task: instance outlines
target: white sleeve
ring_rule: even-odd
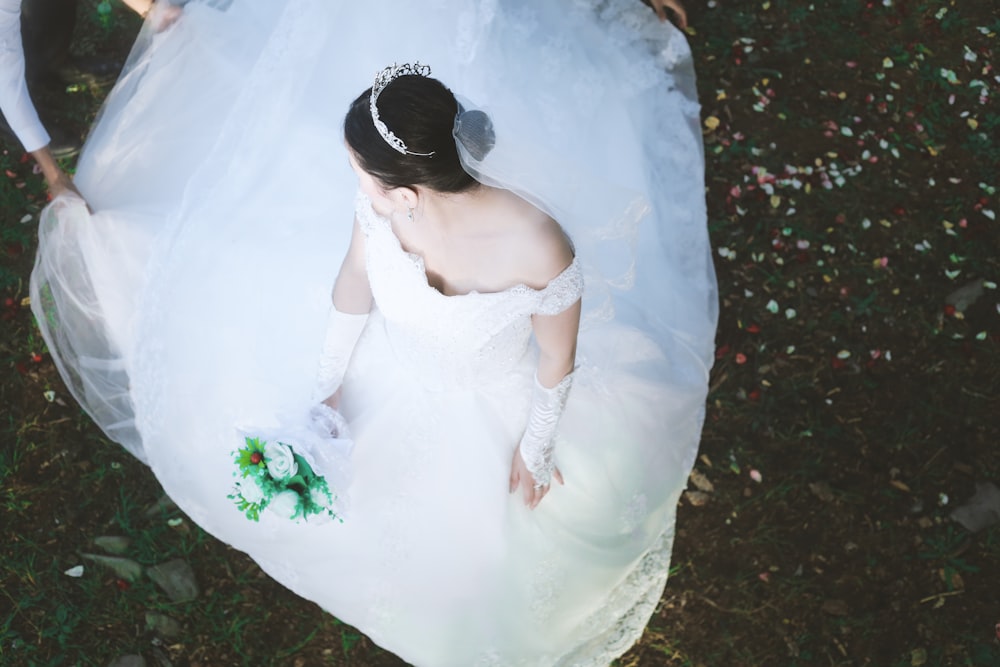
[[[42,148],[49,143],[50,138],[41,123],[30,97],[25,79],[25,67],[20,28],[20,10],[21,0],[0,0],[0,109],[15,134],[28,152]]]

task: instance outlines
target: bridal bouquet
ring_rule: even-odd
[[[316,412],[321,408],[313,408],[307,427],[290,428],[286,427],[271,434],[259,432],[255,435],[244,435],[244,446],[232,453],[238,470],[233,474],[238,478],[233,491],[228,496],[250,520],[259,521],[261,511],[267,509],[284,518],[296,521],[314,518],[343,520],[338,511],[344,504],[331,487],[328,477],[317,472],[317,460],[340,481],[344,481],[350,442],[340,436],[346,426],[339,415],[326,408],[327,412]]]

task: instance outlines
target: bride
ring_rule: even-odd
[[[150,466],[169,495],[201,527],[252,556],[270,575],[416,665],[606,665],[636,642],[662,594],[668,569],[676,506],[698,447],[716,319],[715,286],[705,226],[702,152],[690,52],[679,30],[650,19],[635,0],[551,3],[523,0],[405,3],[386,11],[326,0],[190,2],[172,28],[143,32],[83,151],[75,183],[89,203],[61,196],[45,211],[31,289],[37,319],[70,390],[108,435]],[[249,522],[229,498],[242,431],[301,423],[320,399],[344,415],[353,443],[344,523],[293,522],[268,512]]]

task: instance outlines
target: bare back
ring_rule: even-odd
[[[472,194],[440,195],[428,202],[413,222],[393,220],[393,228],[405,251],[422,256],[429,284],[443,294],[454,295],[476,291],[481,293],[502,291],[521,284],[537,289],[543,287],[573,261],[572,249],[568,239],[555,221],[543,212],[508,191],[482,187]]]

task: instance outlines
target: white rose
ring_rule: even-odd
[[[238,492],[243,499],[248,502],[254,504],[260,504],[264,497],[264,492],[254,475],[240,479],[237,483]]]
[[[325,509],[329,509],[332,504],[331,494],[321,487],[315,487],[310,488],[310,499],[317,505]]]
[[[269,474],[276,480],[284,480],[293,476],[298,472],[298,467],[291,449],[287,446],[281,443],[273,442],[269,442],[265,445],[264,452],[264,458]]]
[[[286,490],[277,494],[269,503],[266,507],[282,518],[291,519],[299,512],[300,498],[296,492],[290,490]]]

